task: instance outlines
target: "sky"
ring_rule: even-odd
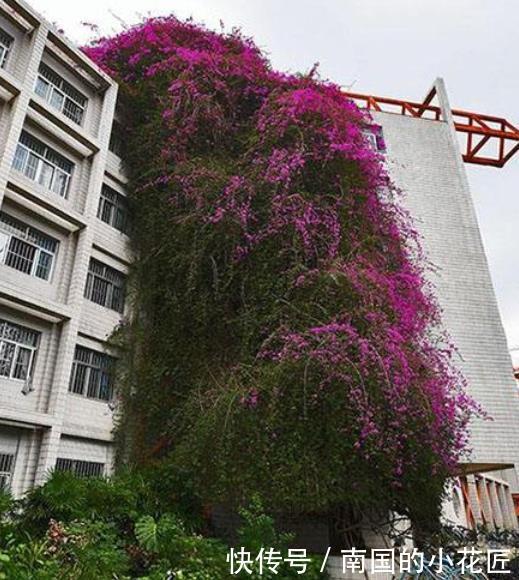
[[[214,29],[239,27],[267,53],[274,67],[287,71],[308,71],[317,61],[322,76],[354,91],[421,102],[436,77],[444,77],[452,107],[504,117],[519,126],[519,70],[517,66],[519,9],[517,0],[277,0],[89,0],[85,3],[60,0],[29,0],[32,6],[65,31],[68,37],[78,43],[85,43],[93,34],[82,23],[96,23],[103,34],[110,34],[149,15],[164,15],[172,13],[181,18],[191,17]],[[512,356],[519,363],[519,153],[503,169],[466,165],[500,310],[510,347],[517,347]]]

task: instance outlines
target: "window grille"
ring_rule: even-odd
[[[14,38],[2,28],[0,28],[0,67],[5,67],[12,45],[14,41]]]
[[[39,340],[40,333],[26,327],[3,320],[0,320],[0,377],[26,381],[30,379]]]
[[[93,302],[122,313],[124,309],[125,283],[125,276],[120,272],[91,257],[85,290],[85,297]]]
[[[50,278],[59,242],[40,231],[0,211],[0,262],[27,274],[46,280]]]
[[[30,179],[37,182],[44,187],[63,197],[67,197],[70,181],[74,166],[72,162],[53,149],[46,145],[41,141],[26,131],[22,131],[13,162],[13,168],[22,173]]]
[[[128,203],[126,197],[106,185],[103,185],[99,202],[97,217],[106,223],[112,226],[125,234],[128,230],[129,215],[128,208]]]
[[[46,64],[42,62],[39,68],[39,73],[36,81],[35,92],[49,103],[56,109],[62,113],[78,125],[82,124],[83,119],[88,100],[84,95]]]
[[[56,471],[66,471],[71,472],[80,477],[101,477],[104,473],[105,463],[63,458],[57,458],[56,465]]]
[[[13,472],[15,456],[16,455],[12,454],[0,453],[0,490],[6,490],[10,488],[11,480]]]
[[[69,387],[70,392],[93,399],[108,401],[112,400],[113,396],[113,373],[115,362],[115,358],[103,353],[78,345],[76,347]]]

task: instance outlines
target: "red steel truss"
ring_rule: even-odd
[[[519,150],[519,129],[503,118],[455,109],[451,110],[456,131],[461,138],[461,143],[463,160],[468,163],[498,167],[503,167],[508,160]],[[439,106],[431,104],[437,92],[434,87],[421,104],[413,102],[349,92],[345,92],[346,96],[353,100],[360,106],[372,111],[388,112],[420,118],[427,118],[435,120],[442,120],[442,112]]]

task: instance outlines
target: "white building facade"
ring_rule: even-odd
[[[119,158],[109,149],[118,86],[26,4],[11,1],[0,6],[0,485],[9,485],[16,496],[43,480],[51,468],[69,469],[83,475],[109,473],[112,463],[113,395],[110,369],[116,359],[105,342],[124,315],[125,280],[129,259],[126,234],[127,212]]]
[[[488,414],[489,420],[475,420],[471,426],[472,455],[462,467],[459,486],[452,491],[453,501],[446,508],[446,516],[451,520],[470,527],[483,524],[491,528],[502,527],[512,528],[517,526],[512,494],[519,492],[519,395],[513,375],[512,364],[490,274],[444,82],[439,78],[434,85],[441,113],[440,120],[380,112],[374,113],[374,120],[382,127],[389,170],[395,182],[404,192],[404,204],[410,212],[421,235],[426,256],[435,268],[431,276],[442,311],[443,321],[457,350],[455,362],[467,379],[469,393]]]
[[[128,220],[124,178],[113,132],[117,85],[23,1],[0,1],[0,485],[9,485],[16,495],[43,481],[51,468],[71,470],[82,475],[109,474],[112,467],[113,388],[110,370],[117,357],[106,341],[125,315],[125,284],[130,255],[126,233]],[[515,527],[511,492],[519,492],[517,469],[519,465],[519,403],[507,347],[444,86],[436,81],[442,121],[378,112],[373,116],[382,129],[390,171],[396,183],[407,193],[406,202],[422,233],[427,254],[438,269],[433,279],[444,314],[444,321],[460,354],[458,362],[467,378],[470,391],[494,420],[476,422],[472,428],[473,458],[464,466],[463,485],[455,491],[449,514],[462,523]]]

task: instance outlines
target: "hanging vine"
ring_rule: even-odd
[[[374,122],[343,95],[337,86],[314,77],[282,74],[273,70],[253,42],[239,33],[217,34],[191,22],[170,17],[150,19],[113,37],[98,40],[84,51],[119,82],[126,165],[134,217],[132,241],[138,259],[133,266],[134,318],[121,331],[126,356],[120,387],[124,410],[120,433],[133,462],[170,461],[191,474],[207,500],[240,502],[259,491],[273,507],[297,512],[330,510],[341,505],[397,510],[421,521],[437,516],[446,477],[452,474],[467,447],[466,424],[476,408],[463,390],[463,381],[451,363],[452,350],[441,329],[438,308],[425,275],[426,264],[416,234],[380,157],[365,136]]]

